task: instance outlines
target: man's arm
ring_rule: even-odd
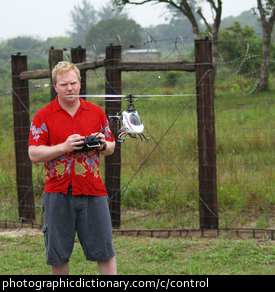
[[[97,134],[97,137],[100,137],[101,139],[100,143],[102,144],[96,149],[100,151],[99,153],[105,156],[107,156],[112,155],[115,149],[115,141],[111,142],[112,141],[106,141],[105,138],[104,134],[101,133]],[[106,150],[102,151],[100,150],[103,150],[103,147],[106,142],[107,145]]]
[[[49,161],[62,155],[68,152],[70,152],[81,149],[82,148],[78,146],[84,142],[78,140],[83,140],[85,137],[78,134],[74,134],[74,135],[69,136],[65,142],[57,145],[52,146],[48,146],[44,145],[36,146],[33,145],[29,146],[29,156],[32,162],[36,163],[41,162]]]
[[[106,150],[98,152],[101,154],[105,156],[108,156],[113,154],[115,149],[115,141],[111,142],[110,141],[106,141],[107,146],[106,149]],[[102,150],[103,146],[104,145],[100,146],[97,148],[100,150]]]

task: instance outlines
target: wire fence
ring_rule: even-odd
[[[135,105],[145,126],[144,135],[149,138],[149,142],[143,142],[128,137],[121,146],[122,155],[121,176],[121,228],[130,230],[135,229],[199,229],[198,153],[197,108],[195,91],[196,87],[195,73],[168,71],[166,72],[122,72],[122,90],[124,94],[150,94],[158,96],[149,100],[139,99]],[[228,59],[220,52],[215,82],[215,115],[217,168],[218,214],[220,228],[248,228],[275,229],[275,195],[274,148],[275,144],[274,71],[272,65],[270,72],[270,91],[261,93],[256,90],[258,84],[261,56],[253,54],[253,40],[243,43],[235,58]],[[16,162],[14,146],[13,123],[12,90],[10,72],[10,55],[0,54],[0,58],[6,61],[1,63],[0,100],[1,105],[0,132],[0,220],[19,221],[16,177]],[[180,48],[176,42],[175,49],[161,54],[158,50],[152,50],[152,43],[144,50],[139,50],[134,53],[128,50],[123,53],[123,59],[148,60],[193,59],[192,49]],[[30,102],[31,119],[36,111],[50,102],[50,79],[29,80]],[[43,164],[33,165],[33,180],[36,215],[36,222],[42,222],[42,212],[41,208],[44,183]],[[105,70],[101,68],[87,71],[87,94],[103,94],[105,87]],[[48,55],[36,47],[26,52],[29,59],[35,58],[41,69],[47,69]],[[86,99],[105,108],[104,100],[97,98]],[[64,54],[64,60],[71,60],[68,49]],[[91,49],[89,58],[98,58]],[[101,162],[101,173],[104,178],[104,164]],[[160,95],[175,95],[169,98]],[[123,100],[122,107],[127,104]]]

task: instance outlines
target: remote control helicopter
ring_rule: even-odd
[[[143,133],[144,127],[144,126],[140,117],[137,110],[135,109],[134,105],[134,101],[136,101],[137,97],[132,94],[129,94],[126,100],[128,103],[126,107],[116,115],[114,116],[110,116],[109,119],[116,119],[121,122],[120,123],[121,127],[118,131],[118,141],[124,143],[125,140],[127,136],[137,139],[140,138],[141,141],[148,142],[149,138],[146,138]]]
[[[124,143],[127,136],[137,139],[140,138],[140,140],[144,142],[148,142],[149,138],[146,138],[143,132],[145,128],[137,110],[134,105],[134,103],[141,95],[136,95],[131,94],[127,95],[79,95],[79,97],[89,97],[120,98],[127,98],[124,100],[129,103],[119,112],[116,115],[108,117],[109,121],[105,126],[100,132],[101,132],[109,125],[112,120],[118,120],[120,123],[120,128],[118,131],[118,142]],[[97,147],[99,142],[98,138],[94,136],[89,136],[83,140],[83,142],[84,150],[91,148]],[[146,97],[150,97],[147,94]],[[144,97],[144,95],[141,96]]]

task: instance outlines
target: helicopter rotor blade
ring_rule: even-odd
[[[137,98],[142,97],[146,98],[151,97],[174,97],[189,96],[193,96],[196,94],[183,94],[165,95],[160,94],[158,95],[133,95],[133,97]]]
[[[73,95],[73,97],[85,97],[100,98],[125,98],[129,96],[127,95],[113,95],[103,94],[101,95]]]
[[[134,98],[140,98],[159,97],[175,97],[190,96],[194,96],[197,94],[179,94],[165,95],[161,94],[153,95],[145,95],[139,94],[141,95],[131,95],[133,99]],[[110,95],[106,94],[98,95],[94,94],[96,95],[74,95],[70,97],[83,97],[100,98],[130,98],[130,94],[128,95]]]

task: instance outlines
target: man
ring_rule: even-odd
[[[114,138],[107,123],[106,115],[100,107],[78,97],[81,85],[80,72],[76,66],[68,62],[60,62],[53,70],[52,75],[54,87],[57,93],[56,99],[36,113],[31,125],[29,141],[29,157],[35,163],[44,162],[46,179],[43,197],[43,206],[44,224],[43,229],[45,241],[47,264],[51,266],[51,272],[55,275],[69,274],[69,259],[73,249],[76,230],[87,260],[97,261],[100,274],[117,274],[115,254],[112,239],[112,228],[108,205],[108,196],[99,171],[99,155],[110,155],[114,152],[115,144]],[[89,151],[78,151],[84,147],[82,146],[84,138],[92,134],[101,138],[99,146]]]

